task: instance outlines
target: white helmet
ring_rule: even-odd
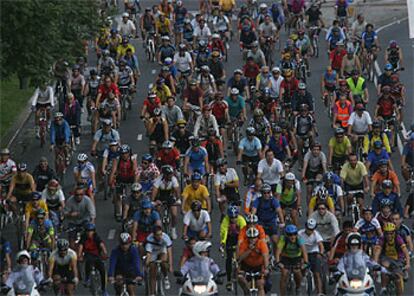
[[[239,94],[239,90],[236,88],[232,88],[231,90],[231,94],[234,95],[238,95]]]
[[[216,33],[214,33],[213,35],[212,33],[212,38],[215,39],[216,38],[220,38],[220,35]]]
[[[78,161],[82,161],[82,162],[87,160],[88,158],[88,156],[84,153],[80,153],[77,158]]]
[[[122,14],[122,17],[129,17],[129,13],[125,12]]]
[[[294,174],[291,172],[290,172],[286,174],[285,179],[285,180],[290,181],[294,181],[296,179]]]
[[[19,259],[23,256],[27,257],[29,261],[29,265],[30,263],[30,261],[31,257],[29,252],[25,250],[21,250],[23,251],[18,252],[16,256],[16,262],[19,263]]]
[[[267,8],[267,4],[266,3],[262,3],[261,5],[260,3],[259,9],[266,9]]]
[[[212,245],[211,242],[207,241],[199,241],[195,243],[192,250],[195,256],[200,257],[198,258],[202,257],[200,253],[203,252],[208,252]]]
[[[311,218],[307,220],[306,224],[306,228],[311,229],[309,230],[313,230],[316,229],[317,225],[317,223],[315,219]]]

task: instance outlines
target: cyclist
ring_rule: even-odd
[[[288,141],[284,135],[282,133],[282,129],[281,127],[276,125],[272,129],[272,134],[269,138],[264,149],[265,154],[267,150],[271,150],[274,154],[277,159],[281,161],[285,161],[286,159],[290,160],[292,156]]]
[[[345,162],[347,157],[352,150],[352,146],[350,140],[345,134],[345,130],[342,128],[335,128],[335,136],[329,140],[328,163],[328,167],[332,167],[337,171]]]
[[[251,213],[255,215],[257,214],[259,224],[263,226],[265,232],[270,238],[274,246],[276,246],[279,238],[278,233],[278,227],[284,227],[284,220],[283,211],[277,198],[273,196],[271,186],[265,183],[264,183],[261,190],[262,195],[255,200],[252,207]]]
[[[348,125],[348,121],[353,111],[353,109],[352,102],[348,100],[346,95],[345,94],[341,94],[336,102],[335,102],[332,113],[333,113],[332,124],[333,128],[335,129],[339,127],[342,127],[343,129],[347,129]]]
[[[404,147],[401,159],[401,170],[405,181],[408,181],[410,178],[410,169],[414,169],[414,133],[411,133],[407,143],[404,146]]]
[[[45,82],[39,84],[35,91],[30,100],[32,109],[35,113],[35,127],[36,137],[40,139],[39,130],[39,121],[42,110],[46,109],[46,117],[45,119],[49,122],[51,116],[50,111],[55,106],[54,93],[53,88]]]
[[[268,120],[265,116],[264,112],[260,108],[256,108],[253,112],[253,117],[250,121],[248,125],[254,127],[257,133],[258,138],[260,139],[263,147],[265,146],[268,139],[272,132],[269,121]],[[263,106],[265,107],[263,109],[267,110],[267,106]]]
[[[86,82],[84,77],[80,72],[80,66],[76,64],[72,67],[72,75],[70,76],[69,83],[69,87],[71,91],[71,92],[79,103],[80,107],[83,108],[83,96],[85,92],[85,90]]]
[[[154,32],[155,34],[155,25],[156,21],[154,16],[151,11],[151,8],[147,7],[149,8],[145,8],[145,11],[143,15],[141,16],[140,23],[141,32],[142,40],[146,41],[147,39],[147,37],[150,32]],[[146,42],[144,42],[144,47],[146,44]]]
[[[194,42],[204,41],[207,45],[212,36],[211,31],[208,25],[203,17],[201,17],[198,22],[198,26],[195,27],[194,30],[193,34],[194,38]]]
[[[103,292],[103,296],[107,296],[109,295],[106,289],[106,274],[105,267],[104,263],[102,259],[106,259],[108,256],[107,250],[105,244],[96,231],[96,224],[90,223],[85,226],[85,233],[81,237],[79,242],[78,257],[79,263],[84,261],[85,273],[85,282],[89,286],[90,276],[92,266],[96,268],[100,275],[101,284],[101,288]]]
[[[254,174],[257,170],[257,165],[260,160],[262,156],[262,146],[260,141],[255,135],[256,130],[252,127],[248,127],[246,130],[246,135],[248,135],[241,140],[238,147],[239,151],[238,152],[236,164],[240,165],[243,163],[242,169],[244,177],[244,183],[246,187],[248,180],[248,167],[251,162],[251,169]]]
[[[202,205],[202,208],[206,210],[210,213],[211,211],[211,201],[209,193],[207,187],[201,183],[202,177],[198,172],[194,172],[191,177],[191,184],[187,185],[184,189],[182,193],[182,211],[185,213],[189,211],[191,207],[192,201],[196,200],[200,201]]]
[[[390,63],[393,67],[394,70],[403,67],[403,58],[402,49],[398,46],[397,41],[393,40],[390,40],[389,45],[385,52],[385,56],[384,57],[385,63]]]
[[[2,275],[0,278],[0,285],[3,285],[4,283],[7,279],[12,269],[12,258],[11,260],[12,247],[9,241],[7,240],[2,236],[0,236],[0,263],[1,261],[0,268],[0,273],[1,271]]]
[[[232,88],[230,91],[230,95],[226,97],[226,101],[228,105],[229,114],[231,122],[232,121],[236,119],[237,119],[242,122],[243,122],[248,119],[247,118],[247,112],[245,103],[245,99],[240,95],[240,92],[238,88]]]
[[[393,192],[393,186],[394,186],[391,180],[387,179],[385,179],[382,183],[381,185],[382,191],[377,193],[373,199],[372,201],[372,205],[374,216],[378,212],[383,200],[388,200],[390,206],[393,212],[399,212],[401,216],[402,214],[402,208],[399,195],[397,193]]]
[[[76,165],[73,170],[74,178],[76,184],[82,184],[86,189],[86,193],[91,199],[94,204],[95,202],[94,194],[96,188],[96,172],[94,167],[92,163],[88,160],[88,156],[84,153],[80,153],[77,158],[78,161]]]
[[[48,161],[46,157],[41,157],[39,163],[35,168],[32,174],[33,177],[36,184],[36,190],[39,192],[43,191],[47,184],[51,179],[56,179],[56,174],[54,170],[49,166]]]
[[[284,176],[284,169],[283,165],[280,160],[274,157],[274,154],[272,150],[267,150],[265,153],[265,157],[261,160],[260,160],[258,164],[256,178],[262,178],[263,182],[271,186],[273,192],[275,192],[278,184]]]
[[[275,256],[275,258],[277,265],[281,270],[280,289],[280,295],[286,295],[286,284],[288,281],[289,272],[294,272],[296,287],[296,294],[300,294],[299,290],[301,286],[302,276],[301,270],[307,268],[309,263],[307,249],[306,251],[305,241],[298,234],[298,228],[294,225],[291,224],[286,226],[284,235],[281,235],[277,245]]]
[[[123,199],[122,204],[122,208],[123,212],[122,215],[122,219],[124,223],[128,222],[128,220],[133,218],[134,214],[141,208],[141,203],[143,199],[142,192],[142,187],[140,183],[133,183],[131,187],[131,194],[125,199]]]
[[[332,106],[328,106],[328,94],[332,94],[333,95],[336,89],[336,87],[338,83],[339,73],[338,73],[334,70],[333,70],[331,66],[327,66],[326,70],[322,76],[321,83],[321,92],[323,95],[325,106],[330,108]],[[334,104],[333,100],[332,98],[331,104]]]
[[[383,235],[382,229],[378,219],[373,216],[373,211],[372,207],[364,207],[362,212],[362,216],[357,222],[354,226],[354,230],[360,232],[361,236],[363,248],[366,253],[370,254],[368,249],[370,246],[372,251],[379,237]]]
[[[170,282],[168,278],[168,272],[173,272],[173,263],[172,246],[172,242],[170,238],[167,234],[163,232],[161,226],[154,226],[152,233],[148,236],[145,245],[145,249],[147,256],[145,260],[145,265],[149,271],[149,294],[154,296],[155,292],[155,284],[157,273],[156,262],[157,260],[161,261],[161,270],[164,276],[164,288],[168,291],[170,288]]]
[[[360,14],[358,14],[355,21],[353,23],[351,27],[351,41],[353,42],[354,46],[359,48],[358,43],[360,44],[362,39],[361,38],[362,34],[365,30],[367,23],[365,20],[364,15]]]
[[[303,103],[299,108],[300,113],[294,117],[293,129],[293,133],[296,137],[298,150],[298,158],[303,160],[304,154],[304,146],[307,139],[311,145],[317,134],[316,128],[316,124],[313,116],[309,112],[309,106]]]
[[[32,218],[28,227],[27,226],[26,240],[25,238],[26,244],[26,249],[28,250],[35,251],[41,248],[46,248],[50,250],[53,250],[55,242],[55,232],[53,227],[53,223],[47,218],[47,212],[41,208],[36,211],[33,220]]]
[[[175,147],[173,142],[171,141],[164,141],[162,145],[162,149],[158,150],[155,156],[156,162],[159,166],[157,167],[170,166],[175,170],[175,169],[179,169],[180,163],[180,154],[179,150]]]
[[[307,105],[311,114],[313,114],[314,110],[314,100],[312,95],[306,88],[306,84],[302,82],[298,84],[298,90],[294,92],[291,101],[294,112],[294,116],[298,114],[300,110],[300,108],[303,104]]]
[[[191,205],[191,211],[189,211],[184,215],[183,222],[183,238],[185,241],[189,239],[195,238],[197,240],[204,240],[212,238],[212,232],[211,219],[209,213],[205,210],[202,209],[202,203],[198,200],[194,200]]]
[[[196,120],[193,133],[195,137],[207,137],[208,135],[209,130],[211,129],[213,130],[215,135],[218,136],[220,135],[217,121],[214,115],[211,114],[211,107],[208,105],[204,105],[202,109],[202,114],[199,115]]]
[[[318,192],[321,187],[325,187],[328,192],[328,195],[333,199],[335,206],[335,213],[338,218],[341,217],[341,216],[344,211],[345,207],[343,195],[343,191],[340,185],[340,177],[334,173],[330,171],[323,175],[322,184],[318,186],[314,189],[314,192]]]
[[[134,212],[133,216],[132,237],[132,241],[137,243],[142,254],[144,250],[145,244],[147,238],[151,233],[153,225],[161,225],[161,221],[159,213],[157,212],[152,203],[149,199],[143,198],[140,202],[140,207]]]
[[[345,253],[347,248],[346,239],[349,233],[353,232],[353,222],[350,220],[345,220],[342,224],[342,229],[335,237],[333,241],[329,246],[331,248],[328,254],[328,264],[331,265],[336,265],[339,261],[339,260]]]
[[[391,77],[392,81],[391,90],[391,94],[392,96],[395,100],[397,105],[398,115],[398,120],[400,124],[403,120],[403,110],[406,104],[406,89],[404,85],[400,80],[398,75],[394,73]]]
[[[158,211],[161,212],[160,204],[166,203],[166,205],[169,209],[171,214],[171,237],[174,241],[177,237],[176,227],[177,219],[177,205],[179,205],[180,199],[180,192],[178,179],[174,175],[174,170],[172,166],[168,165],[164,165],[161,169],[162,174],[155,179],[152,192],[152,200],[157,202]]]
[[[405,224],[402,223],[403,221],[401,214],[397,212],[393,212],[395,213],[392,213],[392,221],[396,226],[396,231],[398,235],[399,235],[403,238],[406,243],[411,256],[412,256],[413,250],[413,243],[411,231],[409,227]]]
[[[304,155],[303,166],[301,176],[302,179],[306,185],[306,192],[307,202],[309,202],[314,184],[318,178],[320,176],[327,172],[327,159],[325,154],[322,150],[322,145],[318,142],[314,142],[312,145],[310,150]]]
[[[202,64],[200,73],[197,78],[197,83],[203,92],[203,97],[204,101],[208,102],[210,97],[213,97],[217,90],[216,85],[216,81],[215,81],[213,76],[210,72],[210,69],[208,65],[203,65]]]
[[[4,148],[0,150],[0,193],[2,197],[6,197],[12,177],[17,173],[17,168],[16,164],[10,157],[10,151],[8,148]]]
[[[382,131],[381,126],[381,122],[374,120],[372,126],[372,131],[365,135],[364,140],[364,153],[367,155],[369,151],[372,151],[374,147],[374,143],[377,141],[380,141],[388,153],[391,154],[391,150],[390,143],[388,137],[386,133]]]
[[[207,150],[203,147],[201,147],[201,143],[199,137],[195,137],[191,139],[191,147],[187,150],[185,154],[184,165],[184,174],[188,175],[192,174],[197,171],[198,173],[202,175],[206,174],[210,172],[208,158],[208,154]]]
[[[53,287],[55,294],[59,293],[60,288],[61,284],[64,284],[67,295],[74,295],[74,290],[79,281],[77,262],[77,257],[76,253],[73,249],[69,248],[69,242],[65,239],[57,239],[57,248],[51,254],[49,258],[47,276],[48,274],[48,282],[51,282],[53,279]]]
[[[27,165],[24,163],[19,163],[17,166],[17,174],[13,175],[11,179],[8,192],[6,198],[8,200],[11,202],[11,209],[17,214],[17,203],[22,202],[24,203],[29,201],[32,197],[32,192],[35,192],[36,186],[33,177],[27,171]]]
[[[266,66],[266,62],[264,53],[263,52],[259,47],[259,43],[256,39],[256,35],[252,30],[251,33],[247,33],[249,37],[244,37],[246,33],[243,32],[240,38],[243,43],[244,50],[248,52],[243,54],[247,56],[246,58],[252,57],[254,61],[258,66],[261,70],[263,68],[262,67]],[[250,41],[245,39],[250,38]],[[251,48],[250,50],[247,48]]]
[[[343,61],[345,56],[347,55],[347,51],[344,47],[344,42],[342,41],[337,41],[335,45],[335,48],[332,48],[330,53],[329,55],[330,65],[334,71],[335,70],[338,73],[340,73],[342,66]],[[331,42],[331,47],[333,46]],[[337,31],[332,31],[335,32]]]
[[[323,239],[324,249],[327,251],[329,251],[334,240],[337,235],[340,231],[338,221],[335,215],[331,211],[327,211],[327,207],[324,201],[320,201],[317,205],[317,211],[313,212],[309,217],[309,219],[313,219],[316,221],[319,233],[320,233]]]
[[[323,239],[319,232],[316,230],[317,224],[314,219],[308,219],[305,224],[305,229],[298,230],[298,237],[302,239],[306,248],[308,256],[311,271],[313,272],[315,278],[316,290],[319,295],[323,294],[323,285],[321,276],[322,266],[322,257],[324,253]]]
[[[380,204],[380,210],[375,216],[380,223],[383,228],[385,224],[389,222],[392,222],[392,201],[388,199],[383,199]]]
[[[275,191],[278,198],[280,202],[281,207],[284,213],[285,221],[287,217],[286,210],[290,208],[290,213],[293,224],[298,225],[298,219],[299,211],[301,211],[301,193],[300,182],[298,181],[293,173],[289,172],[278,184]]]
[[[310,39],[308,35],[306,35],[304,29],[299,29],[298,32],[298,38],[295,43],[295,46],[298,50],[302,59],[303,59],[306,67],[307,76],[309,77],[311,72],[310,71],[309,56],[313,56],[313,48],[312,48]]]
[[[240,272],[238,276],[238,281],[246,296],[249,292],[249,282],[251,278],[245,276],[245,272],[254,273],[258,272],[261,274],[256,279],[256,286],[258,290],[258,295],[263,296],[265,295],[264,287],[265,285],[265,281],[264,277],[268,275],[269,271],[269,250],[265,241],[259,238],[259,231],[254,227],[246,228],[246,239],[240,242],[237,251],[237,257],[240,263]]]
[[[213,18],[213,25],[214,31],[219,32],[221,37],[222,36],[223,36],[229,40],[232,29],[232,27],[229,18],[227,17],[222,9],[220,9],[218,15],[214,17]]]
[[[231,95],[233,90],[236,89],[239,91],[239,95],[243,97],[245,100],[249,100],[250,98],[249,85],[247,79],[243,76],[243,72],[241,69],[237,69],[233,71],[233,76],[229,78],[228,82],[227,83],[227,96]]]
[[[172,132],[172,137],[174,137],[175,141],[175,147],[178,148],[178,149],[180,153],[180,157],[186,153],[186,152],[190,147],[190,138],[192,137],[192,133],[186,129],[186,123],[187,123],[185,119],[182,119],[177,121],[176,126],[176,130]]]
[[[60,185],[58,181],[53,179],[48,182],[47,186],[42,192],[42,199],[46,202],[49,212],[49,216],[55,228],[58,229],[63,219],[63,209],[65,205],[65,197]]]
[[[108,279],[111,284],[113,284],[117,295],[121,295],[123,283],[126,283],[128,293],[132,296],[136,295],[134,283],[141,281],[143,276],[140,268],[141,264],[141,259],[137,247],[132,244],[131,234],[123,232],[119,237],[119,245],[114,248],[111,253],[108,274]]]
[[[111,172],[114,161],[114,160],[120,156],[120,149],[118,141],[114,141],[109,143],[109,147],[105,148],[105,149],[102,155],[101,172],[102,176],[105,176]]]
[[[324,203],[328,209],[331,213],[335,214],[335,204],[333,199],[329,194],[328,190],[323,186],[319,186],[314,192],[313,195],[309,201],[308,208],[308,216],[309,216],[316,210],[316,206],[319,204]]]
[[[91,148],[91,155],[101,155],[102,152],[108,147],[110,143],[115,142],[121,143],[120,142],[120,135],[118,131],[113,128],[112,127],[112,120],[108,119],[106,119],[102,121],[102,128],[96,131],[96,132],[93,137],[93,142]]]
[[[228,164],[227,160],[223,158],[219,158],[217,161],[217,172],[214,178],[214,183],[217,199],[220,209],[221,217],[224,217],[225,210],[225,206],[226,202],[230,205],[232,204],[237,205],[241,205],[239,190],[239,178],[235,169],[233,168],[228,168],[227,164]]]
[[[365,28],[365,30],[362,34],[361,37],[362,41],[361,46],[363,50],[363,54],[365,55],[372,54],[373,58],[369,57],[370,61],[370,63],[377,58],[376,57],[376,56],[380,48],[377,32],[374,30],[374,26],[372,24],[368,23]],[[369,65],[364,65],[367,66]]]
[[[391,223],[386,223],[383,227],[384,235],[380,237],[376,246],[374,250],[374,260],[382,265],[387,268],[387,272],[381,272],[381,294],[385,292],[386,288],[390,281],[390,276],[388,272],[391,268],[391,265],[396,264],[399,266],[401,266],[408,272],[410,268],[410,256],[406,245],[402,237],[396,233],[396,228],[395,224]],[[397,272],[395,272],[396,278],[394,279],[397,291],[396,290],[396,295],[402,295],[404,291],[403,290],[403,285],[402,272],[398,272],[398,267],[397,268]]]
[[[226,135],[226,124],[230,121],[228,103],[224,100],[224,96],[221,92],[217,92],[214,97],[214,100],[210,102],[210,107],[212,111],[212,113],[215,117],[216,118],[220,133],[221,137],[222,137],[223,147],[225,147],[226,140],[227,142]]]
[[[27,230],[28,227],[32,219],[34,219],[37,215],[37,211],[41,209],[45,212],[45,217],[48,218],[49,216],[48,209],[47,205],[45,201],[41,199],[42,197],[41,193],[35,191],[31,193],[31,200],[25,204],[25,229]]]
[[[70,144],[70,139],[71,131],[68,122],[64,119],[64,115],[60,112],[56,112],[54,115],[54,120],[51,124],[50,129],[50,150],[54,150],[56,144],[56,148],[55,152],[57,153],[58,149],[64,149],[66,158],[68,158],[68,147]],[[65,160],[68,161],[68,159]]]
[[[160,174],[159,170],[155,163],[153,162],[153,158],[151,154],[146,153],[142,156],[141,160],[141,164],[138,168],[138,178],[137,182],[139,182],[142,186],[142,190],[144,194],[151,191],[155,180]]]
[[[390,160],[386,159],[381,159],[378,163],[377,169],[371,178],[371,188],[370,192],[372,197],[381,190],[380,186],[385,179],[391,180],[391,181],[393,185],[393,192],[400,196],[401,195],[400,184],[397,174],[392,170],[392,167],[389,167]]]
[[[391,145],[391,149],[394,149],[396,132],[398,122],[396,120],[398,119],[399,113],[396,102],[391,93],[391,86],[384,86],[381,90],[381,95],[378,99],[376,107],[374,113],[374,117],[379,120],[381,120],[387,125],[390,130],[390,135],[389,140]]]
[[[363,104],[359,103],[355,105],[355,110],[351,114],[348,120],[348,127],[347,134],[351,141],[354,147],[355,147],[359,139],[372,130],[372,121],[371,117],[369,113],[365,108]]]
[[[167,98],[167,104],[161,107],[162,113],[163,115],[167,120],[169,128],[169,131],[172,131],[176,122],[179,120],[184,118],[182,111],[180,107],[176,105],[176,98],[172,96]]]
[[[342,62],[341,68],[340,70],[340,74],[342,78],[347,79],[352,76],[352,71],[357,70],[359,73],[362,72],[361,64],[359,58],[355,53],[354,49],[351,47],[347,49],[347,55],[344,56]]]

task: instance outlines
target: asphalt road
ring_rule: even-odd
[[[148,150],[148,142],[145,136],[145,130],[138,114],[145,96],[148,84],[153,82],[159,67],[146,61],[140,40],[134,42],[141,67],[142,75],[138,83],[138,91],[133,103],[133,111],[128,114],[127,122],[122,122],[120,130],[122,142],[130,144],[133,150],[139,157]],[[332,134],[332,130],[320,97],[320,78],[328,62],[326,53],[326,45],[322,41],[320,58],[311,60],[312,75],[308,83],[308,88],[315,98],[316,106],[316,118],[321,142],[325,148]],[[46,148],[41,149],[33,135],[33,122],[28,122],[24,128],[16,143],[14,158],[19,161],[23,160],[28,163],[30,170],[35,166],[41,156],[47,156],[50,162],[53,163],[52,155]],[[413,70],[413,54],[411,44],[408,40],[408,33],[407,22],[399,24],[383,30],[380,34],[381,41],[388,42],[390,38],[397,39],[405,54],[405,66],[407,70],[400,76],[407,87],[407,94],[412,94]],[[97,202],[97,231],[105,241],[109,251],[117,245],[117,238],[120,232],[120,225],[113,219],[113,209],[110,201],[104,201],[102,195],[98,193]],[[218,262],[219,266],[224,269],[224,261],[218,252],[219,242],[219,215],[217,203],[215,204],[212,216],[214,235],[212,239],[213,247],[212,257]],[[238,41],[234,40],[230,45],[229,59],[225,66],[228,74],[241,66],[241,55],[238,48]],[[89,152],[91,143],[89,129],[86,125],[84,131],[78,151],[84,151]],[[173,243],[174,267],[178,269],[178,261],[183,249],[183,241],[179,239]],[[410,123],[414,109],[412,100],[408,100],[409,104],[406,109],[406,124]],[[372,112],[375,101],[375,89],[372,83],[368,83],[371,100],[369,108]],[[272,293],[277,293],[279,289],[279,274],[275,272],[272,276],[273,282]],[[14,227],[10,226],[4,233],[5,237],[13,241],[15,240]],[[67,185],[66,192],[70,189],[73,179],[69,169],[64,181]],[[414,290],[413,272],[411,272],[411,278],[406,287],[407,295]],[[172,276],[169,276],[173,285],[167,295],[177,295],[178,289]],[[228,152],[229,167],[235,167],[235,158],[232,152]],[[88,291],[80,285],[76,291],[76,295],[89,295]],[[189,10],[197,10],[196,1],[186,1]],[[396,151],[392,158],[396,168],[399,168],[399,155]],[[223,285],[220,289],[220,295],[228,295]],[[155,3],[152,1],[141,1],[144,8],[147,3]],[[139,295],[143,295],[144,291],[142,287],[138,289]],[[282,40],[286,41],[286,35],[282,31]],[[110,286],[109,290],[112,296],[114,292]],[[180,237],[182,231],[180,223],[179,232]],[[301,218],[301,222],[303,226],[305,218]],[[304,203],[301,208],[307,209]],[[407,198],[403,195],[403,201]],[[280,59],[278,54],[276,60]]]

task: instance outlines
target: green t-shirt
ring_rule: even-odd
[[[295,243],[290,242],[285,236],[286,235],[282,235],[279,239],[277,246],[277,248],[282,250],[281,256],[285,257],[292,258],[302,257],[302,253],[301,246],[304,245],[304,240],[300,237],[298,235]]]
[[[349,147],[351,147],[351,143],[348,137],[346,136],[344,136],[344,138],[342,142],[341,143],[337,142],[336,138],[334,137],[332,137],[329,141],[329,147],[332,147],[333,149],[333,155],[336,157],[341,157],[346,156],[348,151]]]
[[[281,188],[283,187],[282,184],[278,184],[276,188],[276,193],[280,195],[280,203],[287,206],[292,205],[295,201],[296,203],[296,192],[295,183],[290,189],[286,188]]]

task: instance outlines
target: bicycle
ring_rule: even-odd
[[[410,194],[414,193],[414,168],[409,167],[409,174],[410,178],[407,180],[406,185],[406,192],[408,192]]]
[[[240,125],[241,121],[237,120],[238,119],[234,120],[234,118],[230,124],[231,134],[231,135],[230,139],[232,143],[232,148],[235,154],[239,153],[238,152],[238,148],[241,136],[241,132]]]
[[[313,49],[314,55],[314,57],[319,57],[319,32],[320,28],[317,26],[311,26],[309,29],[309,35],[311,40],[311,44]]]
[[[121,189],[119,190],[120,194],[116,194],[115,198],[114,207],[114,215],[117,221],[120,222],[122,218],[123,208],[123,200],[125,200],[128,196],[128,188],[130,184],[122,183],[120,183],[116,185],[116,186]],[[117,211],[118,209],[119,206],[119,212]]]
[[[121,117],[124,122],[127,118],[127,111],[130,110],[131,110],[131,103],[130,90],[129,86],[119,86],[119,89],[121,93]]]
[[[18,201],[17,218],[15,222],[16,229],[17,243],[19,250],[23,250],[25,246],[25,226],[26,222],[25,209],[26,203],[23,201]]]
[[[156,267],[156,279],[155,294],[159,296],[166,296],[165,292],[164,281],[164,277],[161,266],[163,262],[164,261],[158,260],[155,261]]]
[[[102,290],[101,283],[100,274],[96,269],[94,265],[92,265],[92,268],[89,277],[90,281],[89,290],[91,294],[89,295],[95,296],[102,295]]]
[[[76,151],[76,142],[75,138],[74,131],[77,127],[76,125],[70,125],[71,134],[70,141],[70,146],[72,151]]]
[[[156,35],[154,31],[149,31],[148,34],[146,41],[146,46],[145,50],[147,58],[149,62],[155,62],[156,60],[156,45],[155,41]]]
[[[254,184],[255,178],[256,176],[253,162],[247,162],[247,165],[246,163],[242,164],[243,171],[246,171],[246,173],[244,176],[244,182],[245,186],[249,185]]]
[[[171,219],[170,208],[167,202],[168,201],[162,201],[161,206],[161,210],[160,212],[162,219],[161,218],[163,231],[164,232],[169,235],[171,234]]]
[[[55,149],[55,170],[61,186],[64,187],[64,175],[66,174],[66,170],[69,163],[69,155],[68,157],[69,152],[66,152],[66,145],[62,145],[60,146],[56,146]]]
[[[357,156],[358,160],[362,162],[364,162],[364,146],[363,148],[364,135],[357,135],[358,139],[357,140],[355,149]]]
[[[311,296],[313,291],[315,290],[315,281],[313,273],[311,269],[310,268],[306,270],[305,277],[306,281],[305,288],[307,289],[305,289],[308,296]]]
[[[256,282],[257,280],[261,275],[261,273],[259,272],[245,272],[245,276],[247,281],[250,282],[249,295],[252,296],[257,296],[258,294],[258,290]]]
[[[266,37],[265,40],[264,44],[262,46],[262,50],[265,57],[266,62],[266,66],[267,64],[269,68],[272,68],[274,62],[273,59],[273,38],[271,37]]]
[[[46,135],[48,127],[47,110],[47,108],[42,107],[41,109],[40,107],[39,124],[39,128],[40,146],[42,149],[46,142]]]
[[[123,285],[122,284],[122,289],[120,295],[121,296],[130,296],[129,292],[128,291],[128,287],[129,285],[133,285],[137,286],[141,284],[141,283],[134,280],[129,279],[125,279]]]
[[[302,58],[301,58],[298,63],[297,72],[297,78],[305,83],[306,83],[307,75],[307,68],[305,60]]]
[[[354,226],[359,219],[360,217],[360,209],[356,196],[359,194],[364,194],[364,191],[362,190],[350,190],[352,191],[347,191],[346,194],[348,197],[347,202],[348,200],[347,212],[347,216],[351,216],[353,218],[352,219]],[[349,201],[352,200],[352,201],[349,205]]]

